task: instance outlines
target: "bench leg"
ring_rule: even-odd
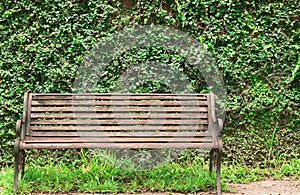
[[[222,149],[219,149],[217,152],[217,166],[216,170],[217,176],[217,194],[220,195],[221,195],[221,163],[222,153],[223,153]]]
[[[20,157],[20,148],[19,150],[20,142],[20,138],[19,138],[15,140],[14,153],[14,181],[13,188],[14,192],[16,192],[18,188],[18,177],[20,169],[20,163],[21,165],[20,160],[21,160]]]
[[[221,195],[221,176],[220,178],[221,172],[221,165],[222,149],[212,149],[210,152],[210,161],[209,170],[211,175],[214,169],[215,172],[216,170],[217,180],[217,194],[220,195]]]
[[[21,165],[20,170],[21,168],[21,177],[23,177],[25,172],[25,159],[26,155],[25,157],[25,151],[23,150],[20,151],[20,157],[21,155],[20,159]]]
[[[212,149],[210,152],[210,160],[209,169],[211,175],[214,169],[215,171],[216,169],[216,149]]]

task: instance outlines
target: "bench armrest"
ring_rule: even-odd
[[[22,120],[17,120],[16,125],[16,133],[18,137],[21,137],[21,134],[22,122],[23,124]]]
[[[220,133],[223,128],[224,123],[222,119],[217,119],[218,123],[218,128]]]

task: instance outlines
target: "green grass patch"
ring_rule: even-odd
[[[102,161],[94,156],[90,161],[84,160],[81,166],[74,166],[74,164],[62,162],[58,163],[47,162],[44,166],[37,165],[31,162],[28,163],[24,178],[20,181],[19,188],[22,194],[27,194],[31,192],[86,192],[90,193],[97,192],[105,193],[130,192],[158,191],[171,192],[190,192],[207,191],[215,188],[215,174],[210,175],[208,171],[208,163],[200,159],[195,159],[190,162],[183,162],[179,163],[171,162],[155,168],[151,170],[136,170],[132,168],[126,169],[120,168]],[[222,167],[222,187],[224,191],[230,191],[225,183],[246,183],[261,180],[267,177],[271,177],[277,179],[300,179],[300,159],[293,159],[276,168],[265,169],[257,168],[250,168],[245,166],[232,164],[228,165],[224,164]],[[11,194],[13,181],[13,167],[2,168],[0,175],[0,194]]]
[[[13,184],[13,168],[9,167],[10,168],[1,168],[0,173],[0,194],[2,195],[12,194],[13,192],[12,188]]]
[[[178,192],[192,192],[209,190],[215,188],[215,174],[211,175],[206,166],[203,171],[203,163],[200,159],[188,164],[171,162],[160,166],[150,170],[145,170],[130,168],[128,169],[120,168],[102,161],[98,157],[94,157],[89,161],[84,159],[81,166],[75,166],[71,163],[60,162],[58,163],[47,163],[43,166],[39,166],[33,163],[29,162],[23,179],[19,183],[19,188],[22,193],[26,194],[32,192],[68,192],[72,191],[93,193],[98,192],[105,193],[109,192],[113,193],[120,192],[132,192],[155,191]],[[13,176],[13,169],[10,167],[2,171],[1,184],[9,180],[10,185],[3,185],[4,192],[11,192]]]
[[[290,161],[282,162],[282,164],[277,166],[273,168],[269,168],[249,167],[238,164],[232,164],[223,166],[222,173],[223,178],[225,182],[232,183],[248,183],[261,180],[265,178],[283,179],[294,180],[299,180],[300,178],[300,159],[291,159]]]

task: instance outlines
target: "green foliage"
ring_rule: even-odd
[[[7,169],[1,168],[0,173],[0,193],[1,195],[8,194],[12,194],[13,192],[12,185],[13,187],[13,169],[11,168],[5,168]]]
[[[241,183],[250,183],[250,182],[262,180],[266,178],[283,179],[288,177],[291,180],[299,180],[300,176],[300,164],[299,159],[293,159],[287,162],[284,162],[279,166],[275,168],[264,168],[264,169],[257,167],[253,168],[238,164],[228,164],[224,166],[222,173],[224,175],[224,179],[226,182]]]
[[[299,144],[300,115],[299,110],[300,105],[299,36],[299,18],[300,12],[297,0],[281,1],[271,1],[211,0],[193,1],[179,0],[175,1],[163,0],[148,1],[144,0],[110,1],[31,1],[27,0],[13,1],[8,0],[0,3],[0,58],[0,164],[11,164],[15,121],[21,117],[22,109],[22,96],[25,91],[38,92],[57,92],[64,93],[71,92],[76,73],[85,55],[99,40],[127,27],[139,24],[160,24],[182,30],[196,39],[211,52],[219,68],[222,72],[227,92],[227,119],[223,133],[226,160],[245,162],[250,165],[269,166],[274,158],[278,163],[290,158],[299,158],[300,151]],[[133,64],[138,63],[151,59],[173,64],[177,67],[184,67],[196,92],[206,90],[202,77],[187,66],[185,60],[177,54],[167,51],[162,48],[152,47],[139,50],[132,50],[115,59],[107,69],[106,73],[99,81],[99,91],[104,92],[110,91],[121,71]],[[169,88],[159,81],[155,81],[138,86],[137,92],[149,92],[162,91]]]
[[[72,191],[81,192],[101,192],[105,193],[130,192],[158,191],[175,192],[193,192],[206,191],[215,187],[215,174],[210,175],[208,171],[208,163],[199,158],[186,160],[183,162],[170,162],[150,170],[137,170],[133,168],[129,168],[125,170],[114,166],[116,163],[109,164],[96,156],[91,156],[81,150],[71,160],[69,155],[62,156],[62,160],[58,160],[57,153],[51,153],[52,158],[47,159],[42,162],[37,162],[38,158],[31,158],[27,164],[26,168],[27,170],[24,177],[20,182],[21,194],[28,194],[31,192],[68,192]],[[232,163],[225,163],[222,167],[222,187],[223,191],[228,191],[229,189],[224,182],[243,183],[247,183],[262,180],[266,178],[283,179],[300,180],[300,159],[292,159],[275,168],[265,168],[263,169],[258,167],[252,168],[244,165]],[[11,167],[0,170],[0,194],[12,194],[13,170]]]
[[[71,162],[62,161],[56,162],[51,159],[45,161],[41,167],[35,163],[28,163],[26,174],[20,182],[20,188],[21,194],[27,194],[31,192],[68,192],[72,191],[96,193],[97,192],[103,193],[132,192],[154,191],[181,192],[187,192],[206,191],[204,190],[215,188],[215,174],[210,175],[207,166],[204,171],[199,171],[203,163],[199,158],[188,165],[181,163],[170,163],[157,167],[151,170],[122,169],[113,165],[103,161],[96,156],[89,158],[83,155],[81,159],[81,166],[74,166],[75,164]],[[0,172],[0,193],[2,185],[5,192],[11,192],[11,186],[5,184],[6,181],[11,184],[13,174],[12,170],[9,168]]]

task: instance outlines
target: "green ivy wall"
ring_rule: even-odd
[[[172,27],[187,33],[200,42],[213,56],[215,61],[223,75],[227,94],[227,119],[222,136],[225,142],[225,160],[229,162],[243,162],[252,166],[269,166],[274,161],[278,162],[293,158],[300,158],[300,108],[300,90],[299,23],[300,8],[297,0],[287,0],[283,1],[271,0],[250,1],[236,0],[210,0],[192,1],[188,0],[120,1],[95,1],[74,1],[46,0],[36,1],[22,0],[16,1],[8,0],[0,2],[0,160],[0,164],[11,164],[14,133],[15,121],[21,117],[23,96],[24,91],[35,92],[58,92],[62,93],[71,92],[76,72],[86,53],[102,38],[134,25],[158,24]],[[166,62],[183,64],[185,60],[172,53],[159,48],[155,49],[143,48],[138,56],[160,60],[175,58]],[[121,57],[110,70],[108,78],[99,81],[102,91],[109,91],[111,85],[118,75],[118,67],[137,56],[134,49],[131,53]],[[204,89],[200,86],[203,80],[199,77],[190,73],[190,78],[198,92]],[[153,91],[159,84],[153,83],[148,86],[144,86],[143,91]]]

